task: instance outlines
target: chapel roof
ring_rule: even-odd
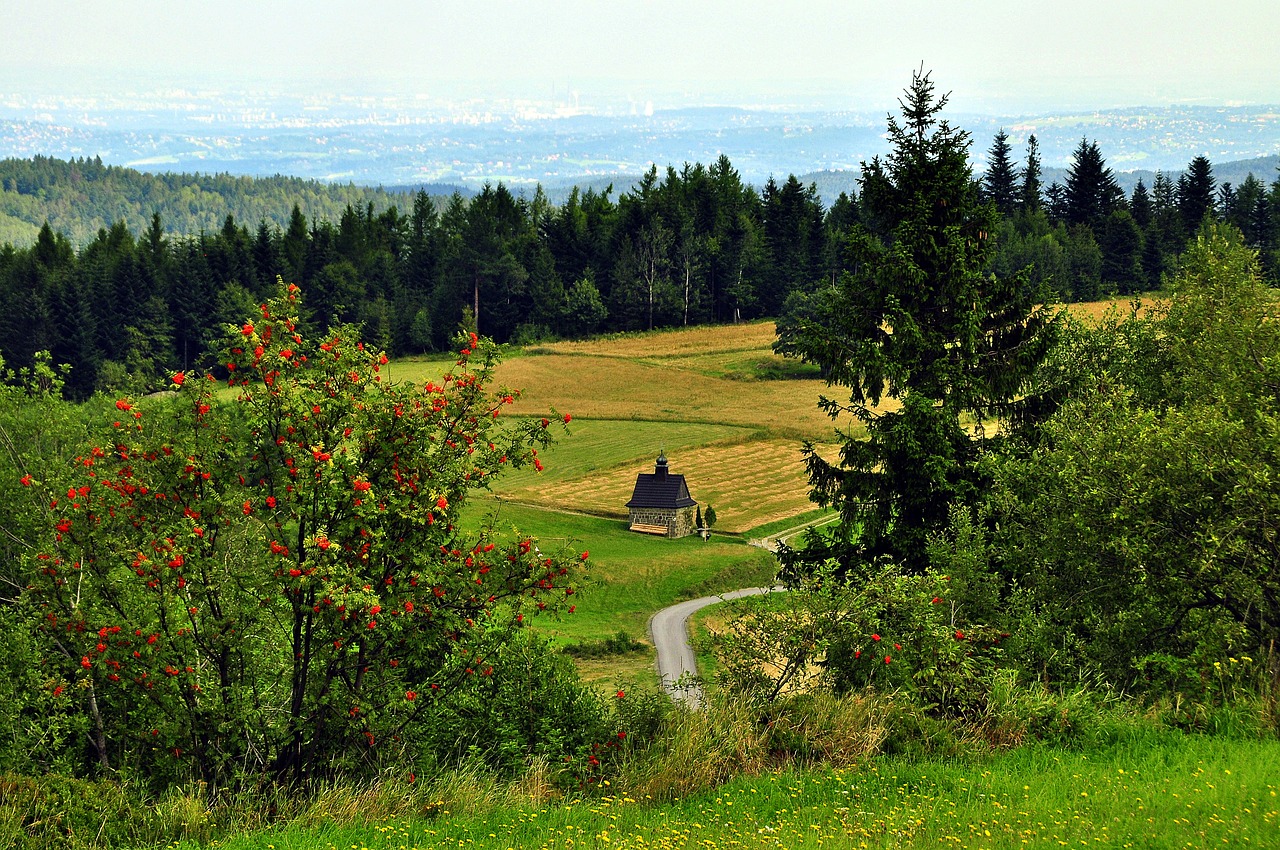
[[[669,474],[666,456],[660,454],[655,465],[655,472],[638,474],[632,497],[625,505],[629,508],[673,509],[693,506],[698,503],[691,498],[683,475]]]

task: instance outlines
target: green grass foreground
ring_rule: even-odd
[[[228,850],[390,850],[451,847],[480,848],[815,848],[819,847],[992,848],[1091,846],[1160,848],[1226,846],[1280,847],[1280,742],[1202,737],[1136,728],[1128,738],[1083,750],[1033,745],[984,757],[942,760],[877,757],[842,770],[788,771],[736,779],[714,790],[662,805],[621,795],[563,801],[542,807],[494,798],[486,805],[424,800],[420,807],[427,815],[345,826],[295,827],[205,843],[177,842],[175,850],[219,847]]]

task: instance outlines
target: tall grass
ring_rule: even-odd
[[[795,764],[771,765],[760,739],[773,733],[754,731],[724,743],[717,733],[741,733],[748,725],[741,709],[725,708],[721,715],[682,732],[661,762],[637,768],[633,778],[606,787],[603,796],[573,797],[547,803],[497,790],[466,790],[462,795],[418,796],[420,815],[407,806],[399,815],[304,826],[300,821],[273,832],[227,837],[216,845],[227,850],[258,850],[435,848],[590,847],[634,848],[677,847],[815,848],[819,847],[990,848],[1085,846],[1147,847],[1280,846],[1280,782],[1273,765],[1280,761],[1280,742],[1235,740],[1188,735],[1135,722],[1127,736],[1083,749],[1040,744],[959,759],[883,757],[869,753],[835,766],[806,769]],[[715,755],[772,769],[732,776],[699,757]],[[178,850],[210,847],[206,841],[177,843]],[[682,771],[679,758],[695,761]]]

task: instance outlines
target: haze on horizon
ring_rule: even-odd
[[[995,113],[1033,109],[1078,109],[1177,104],[1251,104],[1279,102],[1280,20],[1269,0],[1223,0],[1212,7],[1200,0],[1084,0],[1069,4],[1044,0],[985,0],[979,4],[914,0],[819,0],[782,5],[758,0],[686,2],[671,0],[529,0],[513,4],[489,0],[396,0],[359,6],[338,0],[226,0],[212,5],[153,0],[1,0],[7,46],[0,60],[0,94],[74,89],[94,93],[125,85],[196,85],[234,90],[273,89],[330,93],[554,98],[574,92],[648,97],[660,108],[702,103],[885,111],[922,64],[959,111]]]

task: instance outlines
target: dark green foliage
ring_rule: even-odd
[[[855,228],[846,242],[848,272],[841,275],[825,309],[781,327],[776,350],[820,365],[829,383],[849,389],[849,400],[824,399],[823,405],[833,416],[850,415],[867,428],[867,441],[842,434],[839,460],[828,461],[809,446],[805,453],[815,502],[840,508],[842,520],[830,543],[783,556],[790,569],[835,554],[848,570],[868,555],[889,554],[910,570],[923,567],[925,536],[945,523],[950,503],[971,501],[980,485],[975,464],[986,440],[981,423],[994,420],[1009,428],[1021,418],[1018,403],[1050,340],[1051,321],[1034,307],[1038,295],[1021,275],[996,279],[986,271],[992,260],[997,215],[992,205],[981,203],[967,161],[969,137],[938,116],[947,98],[936,98],[929,77],[916,75],[902,102],[903,122],[889,118],[890,157],[864,166],[861,200],[866,226]],[[961,415],[977,419],[976,435],[961,427]],[[900,408],[880,407],[881,399],[896,399]],[[856,535],[857,550],[848,548]]]
[[[1185,227],[1192,232],[1199,227],[1203,219],[1216,211],[1214,198],[1215,182],[1212,175],[1212,167],[1207,157],[1198,155],[1190,162],[1186,171],[1178,180],[1178,207]]]
[[[1073,154],[1073,161],[1068,173],[1065,188],[1065,206],[1063,216],[1069,225],[1083,225],[1096,226],[1123,204],[1123,195],[1111,171],[1106,165],[1097,143],[1083,138]]]
[[[1141,293],[1147,289],[1146,275],[1143,266],[1143,252],[1144,246],[1142,232],[1133,215],[1127,210],[1120,209],[1109,214],[1098,229],[1099,250],[1102,256],[1101,277],[1109,288],[1122,295]]]
[[[1010,157],[1011,150],[1006,133],[1001,129],[996,135],[988,153],[987,168],[983,178],[984,197],[992,202],[1002,216],[1011,216],[1018,206],[1019,194],[1015,173]]]
[[[454,699],[434,701],[426,707],[408,744],[419,773],[426,775],[442,767],[481,766],[504,776],[517,776],[535,756],[556,764],[588,761],[595,746],[619,739],[615,718],[599,696],[581,683],[568,656],[554,652],[545,640],[521,631],[484,660],[494,670]]]
[[[1129,201],[1130,212],[1140,228],[1145,228],[1149,226],[1153,212],[1151,198],[1145,185],[1141,178],[1137,182]]]
[[[28,367],[39,349],[72,366],[65,392],[78,400],[101,388],[158,389],[166,369],[213,366],[210,329],[268,298],[277,274],[297,281],[312,293],[305,322],[316,328],[333,319],[360,324],[365,337],[398,355],[447,350],[465,311],[500,342],[584,336],[596,332],[777,316],[785,326],[832,308],[828,295],[859,258],[847,245],[861,233],[889,240],[894,191],[878,158],[869,165],[858,197],[843,193],[824,210],[813,189],[790,176],[754,190],[723,155],[710,165],[655,168],[614,201],[611,190],[574,192],[556,208],[541,193],[520,197],[504,186],[486,187],[470,202],[458,194],[447,201],[270,178],[152,177],[87,161],[0,161],[13,175],[0,202],[24,205],[33,237],[25,247],[0,246],[0,294],[8,308],[0,318],[0,352],[11,364]],[[1067,301],[1156,288],[1204,214],[1219,215],[1242,229],[1261,254],[1264,276],[1274,281],[1280,257],[1280,189],[1251,178],[1215,194],[1208,159],[1197,158],[1175,184],[1158,173],[1150,192],[1140,184],[1131,201],[1132,226],[1097,145],[1082,141],[1068,183],[1041,190],[1038,144],[1028,137],[1025,167],[1014,176],[1007,137],[999,136],[981,189],[1013,229],[1000,225],[991,267],[1002,279],[1025,267],[1028,279]],[[71,240],[39,217],[61,224],[72,198],[80,209],[124,209],[119,219],[90,218],[97,226],[67,225]],[[171,211],[163,199],[173,194],[204,218]],[[130,206],[138,195],[161,199],[144,211]]]
[[[1028,213],[1034,213],[1040,211],[1042,202],[1041,193],[1041,167],[1037,137],[1033,134],[1028,137],[1028,146],[1026,164],[1022,172],[1022,181],[1019,201],[1021,210]]]
[[[1209,229],[1188,249],[1173,280],[1173,302],[1154,318],[1113,319],[1096,330],[1075,329],[1057,361],[1068,368],[1057,373],[1071,400],[1045,428],[1041,445],[1029,455],[1005,460],[988,503],[992,525],[1000,530],[992,548],[1007,591],[1024,616],[1015,629],[1029,662],[1055,681],[1091,670],[1117,686],[1138,690],[1187,689],[1189,679],[1174,668],[1196,671],[1191,678],[1212,676],[1214,663],[1238,656],[1263,658],[1280,635],[1280,592],[1274,567],[1280,496],[1276,491],[1276,386],[1280,384],[1280,344],[1272,295],[1261,283],[1256,258],[1228,229]]]
[[[597,658],[616,655],[620,655],[643,651],[649,646],[633,639],[626,631],[620,631],[613,635],[602,640],[566,645],[562,651],[567,655],[577,658]]]
[[[384,208],[394,204],[408,205],[407,196],[376,189],[279,176],[254,178],[229,175],[147,174],[129,168],[104,165],[99,158],[63,160],[37,155],[31,159],[0,159],[0,213],[38,226],[44,220],[79,246],[91,241],[98,232],[119,223],[140,234],[158,217],[170,230],[189,235],[220,230],[229,215],[239,222],[266,222],[275,227],[288,227],[290,209],[296,205],[307,218],[338,220],[345,207],[363,208],[368,202]],[[293,270],[273,269],[268,284],[275,274]]]
[[[332,320],[360,324],[365,337],[397,354],[446,349],[465,312],[476,327],[500,341],[586,335],[601,330],[635,329],[750,318],[777,311],[788,293],[810,288],[838,261],[839,234],[859,217],[856,202],[841,200],[827,222],[813,189],[790,179],[760,197],[722,156],[709,167],[698,164],[652,171],[614,203],[611,190],[574,192],[561,208],[552,207],[539,190],[531,199],[514,195],[505,185],[487,186],[470,202],[457,194],[441,206],[423,194],[400,196],[332,190],[329,204],[314,205],[302,182],[297,196],[279,194],[292,182],[166,177],[161,181],[183,193],[209,197],[218,214],[198,227],[159,202],[159,212],[102,225],[94,239],[74,231],[82,251],[50,226],[37,233],[30,248],[6,248],[0,266],[0,293],[13,308],[0,323],[0,351],[14,364],[31,364],[35,350],[50,349],[73,366],[66,391],[81,399],[98,387],[158,388],[167,369],[212,365],[209,329],[268,297],[277,274],[296,281],[312,293],[304,323],[317,328]],[[157,180],[123,169],[39,159],[0,164],[20,172],[13,192],[42,192],[52,211],[72,189],[63,184],[75,178],[125,197]],[[240,195],[279,199],[270,215],[229,201]]]

